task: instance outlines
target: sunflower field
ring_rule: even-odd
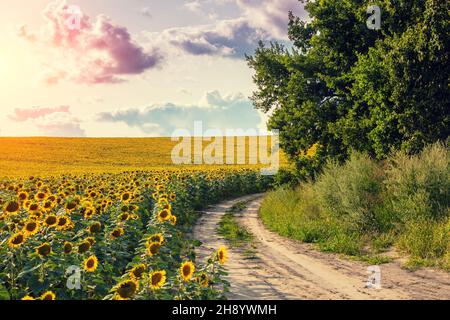
[[[133,171],[120,173],[65,175],[47,178],[0,179],[0,295],[0,299],[48,300],[61,299],[114,299],[118,300],[141,299],[221,299],[229,284],[223,279],[224,272],[223,265],[227,259],[227,248],[217,248],[206,261],[196,261],[194,248],[201,243],[189,237],[190,228],[196,219],[196,210],[226,198],[265,190],[270,183],[270,177],[260,176],[257,170],[243,169],[182,170]]]

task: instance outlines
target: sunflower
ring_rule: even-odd
[[[138,290],[139,286],[138,282],[132,279],[128,280],[126,280],[119,283],[115,288],[116,295],[115,298],[119,300],[126,300],[132,298]]]
[[[97,269],[98,265],[98,260],[96,256],[93,255],[89,257],[84,261],[84,269],[88,272],[92,273],[93,272]]]
[[[115,239],[123,235],[124,233],[124,229],[122,228],[117,228],[115,229],[111,232],[110,237],[113,239]]]
[[[151,289],[156,290],[160,289],[165,283],[166,281],[166,271],[162,270],[164,271],[158,271],[152,272],[149,276],[149,284]]]
[[[58,216],[57,228],[61,230],[63,230],[67,228],[71,225],[71,219],[68,217],[64,216],[60,216],[59,218]]]
[[[169,195],[169,199],[172,201],[174,201],[176,198],[176,194],[174,193],[170,193]]]
[[[164,242],[164,236],[160,233],[156,234],[155,234],[151,236],[147,239],[147,244],[149,245],[154,242],[157,242],[161,244]]]
[[[135,205],[129,205],[128,207],[129,211],[133,212],[139,209],[139,206]]]
[[[124,192],[124,193],[120,195],[120,199],[124,202],[128,202],[130,201],[132,197],[131,193],[127,192]]]
[[[20,201],[25,201],[27,200],[29,196],[27,192],[26,191],[22,191],[20,192],[19,192],[17,196]]]
[[[157,216],[158,221],[163,222],[171,218],[171,214],[170,210],[166,209],[164,209],[160,211]]]
[[[129,220],[130,216],[128,213],[125,212],[119,215],[119,219],[122,221],[126,221]]]
[[[200,284],[200,285],[204,287],[208,287],[209,281],[208,275],[204,273],[201,273],[200,275],[195,278],[195,281]]]
[[[34,220],[41,220],[43,216],[43,213],[40,211],[35,212],[31,213],[30,218]]]
[[[96,213],[96,209],[93,207],[89,206],[84,209],[84,217],[88,219],[89,218],[90,218]]]
[[[13,235],[9,238],[8,243],[9,247],[14,248],[16,248],[22,245],[25,241],[25,235],[21,232],[20,232]]]
[[[10,201],[6,203],[3,210],[6,214],[14,214],[18,213],[18,212],[20,208],[20,204],[16,201]]]
[[[23,230],[26,236],[30,236],[36,234],[39,230],[40,225],[39,222],[35,221],[29,221],[25,223]]]
[[[73,248],[73,247],[72,243],[66,241],[64,244],[63,249],[64,249],[64,253],[66,254],[70,254],[72,252]]]
[[[159,253],[159,248],[160,250],[161,244],[158,242],[153,242],[149,244],[148,245],[146,253],[150,256],[153,256]]]
[[[52,291],[49,291],[45,292],[45,293],[41,295],[40,299],[43,300],[56,300],[56,295]]]
[[[31,297],[33,296],[28,295],[24,296],[21,300],[35,300],[35,298]]]
[[[144,273],[146,270],[146,265],[142,264],[139,264],[132,268],[132,269],[130,272],[130,274],[131,278],[136,279],[140,279],[142,278]]]
[[[169,205],[170,206],[169,202],[168,202],[167,198],[160,196],[162,197],[159,197],[158,201],[158,205],[161,206]]]
[[[78,252],[80,253],[84,253],[90,250],[91,246],[91,243],[85,240],[79,244],[78,247]]]
[[[55,215],[51,214],[46,217],[44,221],[45,225],[47,225],[49,227],[53,227],[57,225],[58,221],[58,217]]]
[[[101,223],[97,221],[93,223],[92,223],[89,228],[89,233],[93,234],[98,233],[102,232],[101,231]]]
[[[217,258],[220,264],[225,264],[225,263],[228,258],[228,254],[227,250],[225,246],[222,246],[218,249],[217,254]]]
[[[27,207],[27,208],[29,212],[34,214],[35,213],[39,212],[41,208],[40,208],[39,204],[35,203],[30,203]]]
[[[72,200],[65,203],[65,208],[67,212],[71,212],[75,210],[77,208],[78,204],[75,200]]]
[[[179,271],[184,281],[190,281],[195,271],[195,266],[192,262],[188,261],[182,264]]]
[[[84,240],[90,243],[92,247],[96,242],[96,241],[94,237],[88,237]]]
[[[40,191],[35,194],[34,199],[39,202],[43,201],[47,198],[47,194],[44,192]]]
[[[177,217],[173,215],[172,215],[169,220],[170,224],[174,226],[176,225],[177,221]]]
[[[46,257],[51,254],[52,250],[51,246],[48,242],[42,244],[36,248],[36,253],[40,255],[42,257]]]

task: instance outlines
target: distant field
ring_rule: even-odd
[[[0,176],[17,177],[31,175],[47,176],[65,173],[80,174],[85,173],[118,172],[133,170],[167,169],[175,167],[171,159],[171,151],[178,142],[174,142],[169,138],[41,138],[35,137],[33,138],[0,138]],[[285,157],[280,155],[280,164],[286,163]],[[241,165],[238,167],[256,167],[251,165]],[[196,167],[201,168],[202,166],[189,165],[189,168]],[[210,142],[204,142],[205,147]],[[248,145],[248,138],[245,144]]]

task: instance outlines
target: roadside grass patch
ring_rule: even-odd
[[[445,270],[450,270],[450,186],[449,153],[444,145],[437,143],[426,148],[418,155],[412,156],[399,152],[384,161],[376,161],[364,154],[353,153],[344,165],[329,162],[315,181],[304,182],[295,189],[285,187],[268,193],[261,206],[260,217],[267,228],[283,236],[304,242],[316,244],[321,251],[345,254],[372,264],[386,263],[392,259],[381,254],[394,246],[408,256],[409,260],[406,267],[436,266]]]
[[[241,253],[248,259],[252,259],[256,258],[256,246],[254,243],[254,236],[238,223],[236,219],[235,214],[242,212],[246,207],[246,202],[239,202],[231,207],[223,217],[219,223],[217,231],[218,231],[218,234],[225,238],[231,247],[234,248],[240,249],[243,251]]]

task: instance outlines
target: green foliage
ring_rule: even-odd
[[[305,242],[316,243],[321,250],[359,256],[363,261],[384,263],[389,259],[379,254],[395,245],[410,256],[409,265],[436,265],[445,269],[449,268],[450,249],[449,170],[449,154],[444,145],[437,143],[424,149],[421,153],[415,156],[409,156],[402,152],[397,153],[387,160],[378,163],[368,157],[358,153],[353,153],[345,164],[341,165],[330,161],[314,182],[305,182],[295,189],[280,189],[269,193],[262,205],[260,213],[263,223],[270,229],[282,235]]]
[[[373,1],[347,0],[307,1],[305,7],[311,18],[309,24],[290,14],[289,36],[293,43],[293,49],[288,49],[274,42],[268,46],[261,44],[252,57],[247,57],[249,66],[255,71],[254,81],[258,87],[252,98],[256,107],[265,112],[271,110],[269,124],[271,129],[279,129],[281,146],[289,157],[296,162],[299,169],[307,167],[307,171],[300,174],[302,179],[311,177],[310,169],[318,171],[328,158],[344,161],[348,156],[351,149],[367,153],[380,159],[386,158],[392,151],[400,149],[409,154],[418,153],[427,144],[446,140],[449,135],[449,122],[448,107],[450,103],[449,80],[449,2],[440,0],[420,0],[378,1],[382,11],[382,29],[377,31],[368,29],[366,8]],[[317,142],[323,147],[322,160],[311,169],[299,154]]]
[[[327,211],[337,219],[343,221],[354,230],[371,230],[375,228],[375,211],[381,202],[380,195],[383,176],[376,163],[367,156],[355,152],[346,163],[341,166],[336,163],[329,163],[325,168],[323,173],[318,179],[314,187],[317,198],[320,203],[322,208]]]
[[[448,210],[450,203],[450,188],[449,153],[443,145],[439,144],[435,144],[424,149],[418,156],[412,157],[406,155],[402,152],[398,153],[391,161],[387,170],[386,184],[387,194],[392,205],[391,209],[394,213],[394,215],[400,217],[403,221],[414,220],[419,218],[442,219],[448,217]]]
[[[238,224],[234,217],[233,213],[228,213],[224,215],[219,224],[218,233],[226,239],[233,247],[237,247],[242,245],[243,243],[247,243],[253,240],[253,235],[244,228]]]

